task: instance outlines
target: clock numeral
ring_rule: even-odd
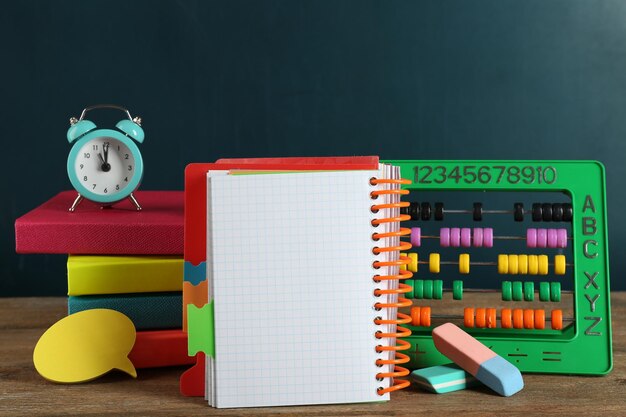
[[[84,165],[82,164],[80,164],[80,169],[83,169],[84,167]]]
[[[90,158],[90,153],[84,153],[84,158],[88,158],[86,159]]]
[[[132,165],[128,165],[128,171],[131,171],[132,169]]]
[[[84,176],[83,179],[83,181],[86,181],[84,182],[88,181],[88,177],[86,176]]]
[[[105,194],[108,193],[108,189],[106,187],[103,191]]]
[[[119,190],[120,188],[119,184],[117,185],[116,186],[116,190]]]
[[[128,182],[128,177],[125,177],[124,181],[127,182]]]
[[[120,151],[120,145],[117,146],[118,151]]]
[[[97,151],[98,149],[98,145],[92,145],[92,150]]]
[[[92,184],[92,190],[95,190],[97,184]]]
[[[128,160],[129,158],[129,154],[125,154],[125,158],[124,159]]]

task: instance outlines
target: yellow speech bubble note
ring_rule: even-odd
[[[128,317],[117,311],[106,309],[92,309],[73,314],[62,319],[50,327],[40,338],[33,353],[33,362],[39,374],[50,381],[64,383],[76,383],[92,380],[108,372],[113,369],[117,369],[127,373],[133,377],[137,376],[135,368],[127,356],[135,343],[136,333],[134,325]]]

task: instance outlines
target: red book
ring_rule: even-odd
[[[72,214],[68,210],[76,196],[76,191],[66,191],[60,193],[42,205],[17,219],[15,223],[16,251],[23,254],[33,253],[46,254],[95,254],[118,255],[183,255],[183,245],[184,195],[182,191],[139,191],[134,194],[144,210],[137,212],[128,199],[117,203],[113,207],[102,209],[99,204],[84,200]]]
[[[139,331],[136,334],[136,340],[133,348],[128,357],[136,368],[149,368],[184,365],[195,363],[195,358],[187,356],[187,334],[178,328],[177,330]]]

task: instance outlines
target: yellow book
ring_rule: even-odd
[[[182,291],[183,275],[183,258],[178,256],[92,256],[70,255],[67,262],[68,276],[68,296],[84,295],[115,294],[155,292],[163,292]]]

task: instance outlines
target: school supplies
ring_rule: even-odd
[[[172,329],[168,330],[146,331],[138,331],[136,334],[136,339],[132,349],[128,356],[136,369],[144,368],[165,367],[169,366],[188,365],[194,363],[194,358],[187,355],[187,334],[179,329]]]
[[[139,213],[128,199],[118,203],[112,208],[104,208],[91,201],[84,201],[80,207],[80,212],[70,213],[68,209],[77,194],[72,191],[65,191],[58,194],[43,204],[17,219],[15,223],[16,249],[17,253],[111,255],[181,255],[183,251],[183,193],[179,191],[138,191],[135,195],[141,202],[144,210]]]
[[[434,344],[439,351],[466,371],[502,396],[510,396],[521,390],[524,386],[523,378],[519,370],[513,365],[452,323],[447,323],[433,329],[432,335]]]
[[[100,308],[112,309],[123,313],[131,319],[137,330],[182,328],[182,294],[178,292],[170,292],[168,293],[148,293],[104,295],[72,296],[68,297],[68,314],[73,314],[81,311]]]
[[[40,338],[33,352],[33,360],[35,367],[42,377],[54,382],[67,383],[77,383],[92,380],[108,372],[113,369],[117,369],[127,373],[133,377],[137,376],[134,366],[127,357],[135,341],[135,329],[131,321],[124,315],[116,311],[105,309],[93,309],[65,317],[50,327]]]
[[[242,407],[377,401],[389,399],[389,392],[405,387],[407,383],[394,378],[407,375],[409,371],[395,365],[406,362],[406,357],[396,352],[407,345],[396,339],[409,333],[396,325],[407,321],[408,317],[397,313],[397,307],[409,305],[400,295],[409,290],[397,280],[411,276],[408,271],[400,272],[397,267],[407,261],[399,258],[399,249],[410,246],[399,242],[399,236],[407,232],[399,227],[401,205],[398,171],[390,166],[370,164],[370,169],[335,168],[330,164],[321,166],[305,162],[289,168],[287,163],[231,166],[227,163],[187,167],[186,188],[186,230],[204,230],[206,234],[199,238],[206,254],[204,269],[207,282],[207,303],[203,306],[189,305],[187,313],[190,355],[202,351],[206,356],[205,388],[209,404],[218,407]],[[198,262],[191,278],[198,279]],[[243,334],[252,340],[241,344]],[[190,210],[198,215],[190,218]]]
[[[415,276],[406,282],[414,288],[407,296],[414,304],[408,312],[412,319],[407,325],[413,334],[405,340],[411,343],[409,369],[416,369],[444,364],[450,361],[433,346],[431,334],[434,327],[447,322],[453,322],[524,372],[600,375],[608,373],[612,367],[612,356],[606,192],[604,167],[596,161],[434,161],[388,161],[401,167],[402,177],[413,181],[405,188],[411,192],[404,200],[410,205],[401,210],[412,218],[404,224],[412,230],[405,238],[414,247],[405,254],[410,260],[407,267]],[[453,302],[441,303],[442,298]]]
[[[431,392],[441,394],[461,390],[478,385],[478,381],[470,374],[457,365],[453,364],[442,365],[415,370],[410,374],[412,382],[418,386]]]
[[[141,293],[166,292],[182,291],[183,259],[179,256],[105,256],[69,255],[67,264],[68,276],[68,294],[69,296]]]

